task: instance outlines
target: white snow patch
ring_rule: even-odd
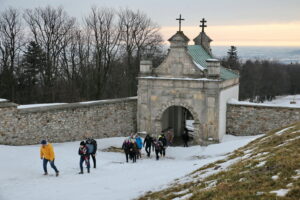
[[[277,175],[275,175],[271,177],[274,181],[278,180],[279,178],[279,176]]]
[[[294,141],[298,139],[300,139],[300,136],[297,136],[297,137],[289,139],[285,141],[283,141],[285,142],[273,148],[278,148],[286,145],[290,142]]]
[[[194,146],[188,148],[178,147],[171,147],[167,148],[167,157],[171,157],[175,159],[162,158],[158,161],[155,160],[153,153],[149,159],[144,157],[136,163],[125,163],[125,154],[121,153],[105,152],[98,151],[97,157],[98,165],[96,170],[92,168],[90,174],[79,175],[79,157],[77,154],[79,142],[70,142],[53,144],[56,157],[55,162],[57,167],[60,171],[60,177],[53,176],[54,172],[48,165],[48,171],[51,176],[43,176],[42,162],[39,158],[39,145],[19,146],[12,146],[0,145],[0,157],[5,158],[5,162],[0,165],[0,199],[10,200],[21,199],[39,200],[40,199],[46,200],[83,199],[95,200],[102,199],[116,200],[123,199],[131,199],[136,198],[148,191],[153,191],[165,188],[177,178],[183,177],[195,170],[205,165],[227,157],[224,154],[231,152],[257,138],[259,136],[245,137],[226,136],[223,143],[211,145],[206,147]],[[111,146],[120,147],[124,139],[122,136],[118,138],[109,138],[97,140],[100,150],[105,149]],[[202,177],[219,172],[238,160],[239,158],[221,164],[219,170],[209,169]],[[190,159],[195,156],[207,156],[207,159]],[[145,153],[143,148],[142,153]]]
[[[190,193],[188,194],[187,194],[181,197],[177,197],[172,200],[185,200],[189,198],[194,194]]]
[[[292,126],[292,127],[285,128],[275,133],[277,135],[281,135],[287,131],[288,130],[295,127],[296,126]]]
[[[172,193],[175,195],[179,195],[184,194],[190,191],[188,190],[190,189],[187,189],[177,192]]]
[[[262,152],[260,153],[259,153],[254,156],[252,157],[254,158],[258,158],[256,159],[261,160],[265,159],[264,155],[265,156],[269,154],[269,152]]]
[[[193,60],[193,62],[197,67],[199,69],[202,71],[203,71],[207,68],[205,68]]]
[[[199,171],[189,176],[184,177],[177,182],[177,183],[182,184],[193,181],[196,176],[198,180],[202,180],[209,176],[213,175],[221,171],[223,171],[227,169],[229,167],[235,163],[240,160],[240,157],[235,158],[230,160],[227,160],[226,162],[219,164],[217,168],[214,167],[206,169],[203,171]],[[225,156],[224,158],[226,158]]]
[[[266,161],[261,161],[260,163],[255,166],[257,167],[261,167],[265,165],[266,163]]]
[[[230,104],[235,105],[244,105],[253,106],[270,107],[281,107],[296,108],[300,108],[300,100],[298,104],[292,104],[284,102],[270,103],[271,102],[263,103],[254,103],[246,101],[239,101],[235,99],[231,99],[227,102]]]
[[[258,191],[256,194],[258,196],[263,195],[265,193],[263,192]]]
[[[300,94],[297,95],[293,95],[281,96],[277,96],[276,99],[275,99],[271,101],[267,101],[268,104],[272,104],[289,105],[293,105],[293,104],[290,103],[292,102],[296,103],[294,105],[297,105],[300,106],[299,103],[300,105]]]
[[[103,102],[107,102],[110,100],[97,100],[93,101],[89,101],[83,102],[78,102],[81,104],[87,104],[96,103]]]
[[[201,81],[221,81],[216,79],[200,78],[188,78],[184,77],[180,78],[164,77],[163,77],[148,76],[144,77],[139,77],[142,79],[153,79],[168,80],[186,80]]]
[[[243,178],[241,178],[240,177],[239,182],[243,182],[247,180],[244,176]]]
[[[110,102],[116,100],[114,99],[105,99],[103,100],[95,100],[91,101],[79,102],[81,104],[90,104],[95,103],[106,102]],[[125,99],[137,99],[137,97],[128,97]]]
[[[283,197],[289,192],[289,189],[278,189],[280,190],[275,190],[270,192],[270,193],[274,193],[278,196]]]
[[[217,182],[217,180],[211,180],[213,181],[206,182],[207,186],[205,189],[208,189],[216,186]]]
[[[285,186],[289,187],[293,187],[293,183],[290,183]]]
[[[34,104],[20,105],[16,107],[19,109],[33,108],[40,107],[48,107],[60,105],[67,104],[65,103],[48,103],[46,104]]]
[[[242,159],[246,159],[250,157],[251,157],[252,154],[247,154],[241,157]]]
[[[245,150],[244,153],[245,154],[249,154],[254,150],[252,149],[247,149],[249,150]]]
[[[300,175],[299,175],[292,176],[293,179],[296,180],[300,178]]]
[[[7,102],[9,100],[5,99],[1,99],[0,97],[0,102]]]
[[[295,180],[300,178],[300,169],[294,171],[297,173],[295,176],[292,176],[293,180],[294,178]]]
[[[193,126],[194,120],[186,120],[186,128],[189,130],[194,131],[194,124]]]

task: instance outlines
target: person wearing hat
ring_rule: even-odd
[[[85,142],[81,140],[80,145],[78,153],[80,156],[80,170],[79,174],[83,174],[83,162],[85,162],[87,167],[87,172],[90,173],[90,166],[89,155],[88,151],[89,153],[88,147],[87,147]]]
[[[50,162],[50,166],[53,168],[56,173],[56,176],[60,175],[59,174],[59,172],[54,163],[55,157],[55,156],[52,144],[46,142],[48,141],[45,140],[43,140],[41,141],[40,156],[43,161],[43,163],[44,175],[48,175],[47,169],[47,165],[49,161]]]

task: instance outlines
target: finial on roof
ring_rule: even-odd
[[[211,38],[208,37],[210,36],[207,36],[204,30],[207,25],[204,23],[208,22],[204,19],[206,18],[202,18],[200,27],[202,28],[202,32],[200,32],[198,36],[194,39],[195,45],[199,45],[203,47],[208,54],[212,56],[211,48],[210,45],[211,40],[212,42]]]
[[[204,19],[206,18],[204,18],[200,21],[201,23],[200,27],[202,28],[202,32],[204,32],[205,27],[206,27],[208,26],[204,23],[208,22]]]
[[[182,18],[181,17],[181,13],[179,17],[180,18],[175,19],[179,21],[179,31],[181,31],[181,21],[186,20]]]

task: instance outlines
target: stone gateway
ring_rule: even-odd
[[[219,61],[212,56],[210,45],[211,40],[206,34],[203,27],[201,32],[194,40],[195,45],[188,45],[189,39],[181,30],[177,31],[168,41],[170,42],[170,48],[167,56],[160,66],[153,68],[151,60],[142,60],[140,66],[140,73],[138,79],[138,108],[137,119],[138,131],[153,134],[158,134],[167,129],[172,128],[176,139],[180,137],[188,123],[192,121],[194,130],[193,135],[195,144],[206,144],[219,142],[226,132],[226,105],[229,98],[238,99],[239,83],[239,75],[221,66]]]

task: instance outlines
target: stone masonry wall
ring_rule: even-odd
[[[84,139],[85,134],[88,132],[95,138],[100,138],[122,136],[126,136],[136,131],[137,102],[137,98],[127,98],[123,99],[107,100],[87,104],[75,103],[48,107],[44,107],[21,109],[17,109],[15,104],[9,103],[0,103],[0,144],[13,145],[20,145],[37,144],[43,139],[47,139],[51,142],[62,142],[80,140]]]
[[[237,135],[255,135],[268,132],[268,131],[288,125],[298,121],[300,121],[300,108],[280,107],[261,106],[245,105],[241,105],[227,104],[227,133]]]

